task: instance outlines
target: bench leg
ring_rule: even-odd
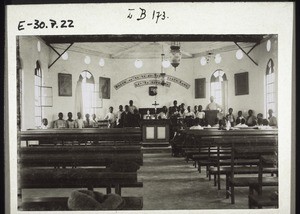
[[[200,174],[201,172],[201,165],[198,160],[198,170]]]
[[[229,196],[229,186],[228,177],[226,174],[226,197],[228,200]]]
[[[115,187],[115,193],[121,196],[121,186],[118,184],[116,184]]]
[[[111,193],[111,187],[106,187],[106,193],[109,194]]]
[[[230,191],[231,195],[230,193],[231,197],[231,204],[235,204],[235,200],[234,191],[234,187],[235,186],[231,185]]]
[[[248,198],[248,208],[250,209],[254,208],[252,206],[252,202],[249,196]]]
[[[218,173],[217,178],[218,186],[218,190],[222,189],[221,188],[220,179],[220,173]]]
[[[217,174],[214,174],[214,186],[217,186],[216,178],[217,180],[216,175]]]

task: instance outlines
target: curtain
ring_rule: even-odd
[[[79,78],[79,80],[77,82],[75,93],[75,113],[80,112],[83,116],[83,106],[82,89],[82,78]]]
[[[225,80],[221,82],[222,86],[221,84],[222,88],[222,107],[225,115],[227,113],[228,109],[228,82],[229,81]]]

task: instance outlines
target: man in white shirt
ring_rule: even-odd
[[[108,127],[111,128],[115,127],[116,117],[116,116],[113,112],[113,107],[109,107],[109,111],[104,118],[104,120],[108,120]]]
[[[203,119],[205,118],[205,112],[202,111],[202,105],[199,105],[198,108],[197,115],[196,113],[196,118]]]
[[[133,106],[133,102],[131,99],[129,102],[129,110],[131,114],[135,114],[134,113],[135,108],[137,111],[137,108],[134,104]]]
[[[82,115],[79,111],[77,114],[77,119],[75,121],[75,128],[79,128],[80,129],[84,128],[84,122],[82,116]]]
[[[124,112],[123,107],[122,105],[119,105],[119,110],[116,115],[116,124],[119,125],[121,117],[121,114]]]
[[[206,110],[217,110],[222,111],[222,107],[218,104],[215,102],[214,103],[214,98],[212,95],[210,98],[210,103],[207,105]]]

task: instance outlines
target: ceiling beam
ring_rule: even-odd
[[[124,34],[122,35],[70,35],[40,36],[45,42],[50,44],[61,43],[67,43],[90,42],[128,42],[157,41],[155,42],[164,41],[180,41],[178,42],[185,41],[222,41],[250,42],[256,43],[271,35],[210,35],[194,35],[162,34],[148,35],[150,34],[144,35],[134,35]]]
[[[58,55],[58,57],[48,66],[48,70],[49,69],[55,64],[57,60],[61,58],[61,56],[75,43],[70,43],[70,44],[61,54],[54,49],[49,43],[48,46],[55,51]]]
[[[250,57],[248,53],[239,45],[238,44],[237,42],[233,42],[239,47],[240,51],[241,49],[243,53],[244,52],[245,55],[257,66],[258,66],[258,63],[253,60],[252,57]],[[255,44],[254,46],[256,46]]]

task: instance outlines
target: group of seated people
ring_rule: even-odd
[[[269,118],[263,118],[263,113],[258,113],[256,118],[253,114],[253,110],[248,110],[248,116],[244,117],[242,111],[238,111],[237,118],[233,114],[233,109],[229,107],[227,116],[223,114],[220,105],[214,102],[214,98],[212,96],[208,105],[207,104],[206,110],[215,110],[220,109],[220,110],[215,119],[215,123],[211,126],[222,127],[228,124],[232,127],[261,126],[273,126],[277,127],[277,120],[273,113],[272,109],[268,110]],[[155,117],[155,119],[171,119],[171,126],[173,121],[177,124],[179,120],[186,122],[185,126],[199,129],[204,126],[210,126],[207,121],[205,113],[203,110],[202,105],[195,105],[192,112],[190,105],[185,108],[185,103],[181,103],[178,107],[176,100],[173,100],[173,105],[168,108],[164,105],[160,112]],[[119,109],[115,114],[113,106],[109,107],[109,111],[103,119],[107,124],[108,128],[136,127],[140,127],[141,114],[139,113],[138,108],[134,105],[132,100],[130,100],[129,105],[125,105],[125,109],[123,111],[123,105],[119,105]],[[89,114],[85,114],[85,121],[79,111],[77,114],[77,119],[73,120],[71,111],[68,114],[68,119],[64,121],[62,111],[58,115],[58,119],[54,121],[53,128],[94,128],[99,126],[99,121],[94,113],[91,119]],[[48,122],[45,117],[42,121],[42,129],[48,128]],[[148,119],[152,118],[148,110],[146,115],[144,115],[144,119]]]
[[[119,111],[116,113],[113,112],[114,108],[109,106],[109,111],[102,120],[107,121],[108,128],[123,127],[140,127],[140,115],[137,108],[133,104],[133,100],[129,100],[129,105],[125,105],[125,110],[121,104],[119,107]],[[99,127],[100,120],[98,120],[95,114],[92,114],[92,118],[90,120],[90,114],[85,114],[85,119],[82,118],[82,115],[79,111],[77,114],[77,119],[73,119],[73,115],[72,112],[68,112],[67,116],[69,116],[67,120],[63,119],[63,112],[59,112],[57,120],[53,121],[51,128],[57,129],[68,128],[95,128]],[[49,129],[47,118],[43,118],[42,121],[41,129]]]

